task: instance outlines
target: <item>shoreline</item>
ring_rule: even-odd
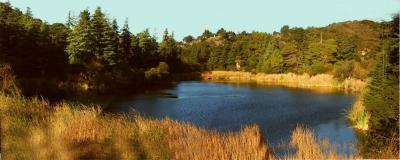
[[[363,91],[367,84],[366,80],[355,79],[353,78],[348,78],[342,81],[338,81],[333,75],[327,74],[320,74],[312,76],[305,74],[300,75],[292,73],[272,74],[259,73],[255,73],[239,71],[203,71],[205,72],[200,72],[184,73],[173,75],[173,79],[177,81],[194,80],[198,80],[212,82],[244,83],[255,83],[261,85],[271,85],[288,87],[292,88],[311,89],[325,89],[330,90],[335,89],[342,90],[347,92],[356,93],[360,93]]]

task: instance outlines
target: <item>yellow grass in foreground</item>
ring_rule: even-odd
[[[220,134],[195,127],[189,124],[182,124],[169,119],[157,120],[146,119],[139,116],[134,118],[122,115],[104,115],[98,107],[72,106],[64,103],[53,106],[42,100],[36,98],[29,100],[7,96],[0,94],[0,106],[2,133],[2,155],[4,159],[255,159],[268,159],[269,153],[268,147],[262,140],[259,127],[250,126],[237,133]]]
[[[342,89],[350,91],[360,91],[366,86],[366,82],[362,81],[363,80],[348,78],[341,82],[337,81],[332,75],[326,74],[320,74],[313,76],[307,74],[299,75],[293,73],[279,74],[270,74],[258,73],[254,74],[249,72],[233,71],[212,71],[208,72],[203,72],[201,75],[202,79],[207,80],[222,80],[240,82],[254,82],[262,84],[272,84],[298,88],[318,88],[316,87],[325,88],[333,88]]]
[[[300,126],[299,126],[293,131],[290,143],[291,146],[296,149],[296,153],[293,155],[289,155],[285,156],[285,159],[340,159],[357,159],[351,155],[351,156],[340,155],[336,153],[335,145],[330,144],[328,140],[324,139],[325,140],[318,140],[311,130]]]
[[[0,92],[1,140],[2,158],[7,159],[179,159],[197,159],[201,160],[232,159],[261,160],[274,158],[262,137],[260,130],[257,126],[249,126],[236,133],[219,133],[199,128],[189,124],[177,122],[169,119],[155,120],[143,118],[139,116],[112,115],[104,114],[97,106],[74,106],[64,103],[53,106],[38,98],[26,99],[20,96],[8,96]],[[296,150],[295,155],[287,155],[286,158],[308,159],[345,158],[345,156],[336,155],[333,151],[323,151],[320,142],[316,140],[311,131],[298,127],[293,134],[291,144]]]

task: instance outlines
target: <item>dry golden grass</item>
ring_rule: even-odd
[[[366,82],[358,79],[354,79],[348,78],[341,82],[337,81],[332,75],[326,74],[320,74],[313,76],[307,74],[299,75],[293,73],[279,74],[270,74],[260,73],[254,74],[249,72],[231,71],[211,71],[202,73],[202,78],[205,80],[221,80],[239,82],[255,82],[261,84],[267,84],[280,85],[289,87],[302,88],[328,88],[343,89],[349,91],[360,91],[366,86]]]
[[[21,97],[12,97],[0,93],[0,104],[2,143],[2,155],[4,159],[178,159],[212,160],[221,159],[235,159],[254,160],[275,159],[263,139],[260,130],[257,126],[249,126],[236,133],[220,133],[199,128],[187,123],[182,123],[169,119],[153,120],[134,115],[129,117],[125,115],[111,115],[103,114],[97,106],[73,106],[63,103],[51,107],[46,101],[35,98],[29,100]],[[332,146],[326,141],[318,141],[310,130],[298,127],[293,133],[290,145],[297,150],[293,155],[285,155],[284,159],[335,159],[352,158],[341,155],[337,155]]]
[[[139,116],[113,115],[103,114],[97,106],[73,106],[63,103],[51,107],[47,102],[36,98],[30,99],[11,97],[0,93],[0,106],[2,133],[2,151],[4,159],[266,159],[270,156],[267,146],[263,141],[259,128],[255,126],[246,127],[238,133],[230,133],[222,134],[198,128],[188,124],[182,124],[169,119],[157,120],[146,119]]]
[[[283,158],[286,159],[355,159],[357,158],[352,155],[349,156],[337,154],[336,151],[336,147],[337,145],[332,144],[327,140],[326,139],[322,140],[318,140],[311,130],[307,128],[301,127],[303,126],[299,126],[293,131],[291,139],[290,144],[296,151],[293,155],[287,155]]]
[[[111,115],[102,115],[99,107],[71,106],[65,103],[54,106],[50,106],[47,102],[35,98],[28,100],[21,98],[10,97],[2,94],[0,96],[0,106],[2,133],[2,157],[5,159],[168,159],[169,154],[167,151],[166,142],[163,138],[158,140],[150,135],[141,134],[137,124],[132,119],[122,115],[115,116]],[[159,130],[153,126],[149,126],[155,133]],[[149,149],[142,146],[153,146]]]
[[[222,134],[206,130],[187,124],[182,124],[172,120],[167,119],[158,122],[163,126],[167,126],[166,130],[169,147],[172,151],[180,151],[178,152],[173,152],[173,159],[205,159],[238,159],[259,160],[268,159],[270,155],[267,145],[263,142],[260,130],[257,126],[250,126],[243,128],[239,133],[228,133]]]

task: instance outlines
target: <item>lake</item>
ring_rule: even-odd
[[[190,123],[204,128],[216,130],[221,132],[232,131],[238,131],[244,126],[252,124],[256,124],[260,127],[267,142],[273,147],[282,142],[287,142],[290,138],[291,133],[297,125],[301,124],[310,128],[317,134],[319,138],[327,138],[332,142],[339,144],[355,144],[356,140],[355,131],[347,125],[346,112],[352,105],[355,101],[356,97],[342,92],[316,92],[311,90],[287,88],[276,86],[263,86],[249,83],[245,84],[219,83],[211,82],[185,81],[179,83],[173,87],[164,89],[150,91],[130,97],[124,98],[120,100],[111,107],[111,112],[128,112],[132,107],[142,115],[147,117],[158,118],[171,117],[169,118]],[[351,148],[340,151],[346,153],[353,152]]]

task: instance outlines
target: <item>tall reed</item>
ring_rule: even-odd
[[[320,74],[313,76],[306,74],[299,75],[294,73],[276,74],[255,73],[235,71],[211,71],[209,72],[203,72],[201,76],[203,80],[220,80],[238,82],[255,82],[261,84],[267,84],[280,85],[289,87],[302,88],[328,88],[341,89],[349,91],[353,91],[358,92],[363,90],[367,82],[358,79],[348,78],[342,81],[335,79],[333,75],[327,74]]]

